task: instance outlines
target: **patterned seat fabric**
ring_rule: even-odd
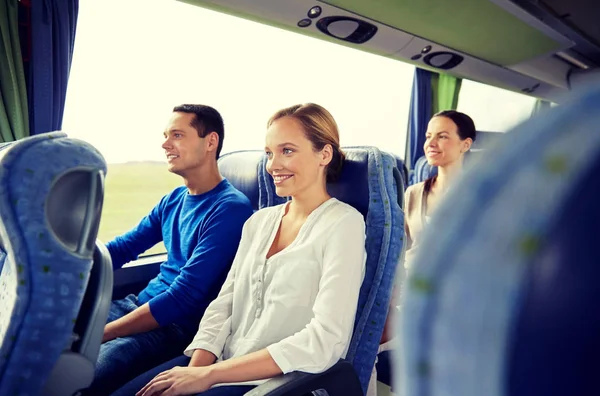
[[[437,175],[437,167],[429,165],[425,156],[422,156],[416,161],[414,169],[412,171],[410,184],[413,185],[422,182],[435,175]]]
[[[222,175],[233,185],[240,191],[246,195],[250,201],[254,210],[274,205],[285,202],[286,199],[274,195],[275,187],[272,179],[265,170],[266,158],[263,151],[257,150],[249,150],[245,151],[238,151],[225,154],[219,158],[218,163],[219,169]]]
[[[395,375],[402,380],[403,396],[428,395],[495,396],[600,394],[596,370],[600,347],[599,339],[600,329],[600,289],[597,285],[600,274],[596,248],[600,219],[598,175],[600,171],[600,136],[598,132],[600,97],[600,85],[541,117],[527,122],[512,132],[510,142],[505,141],[461,176],[457,188],[450,192],[432,220],[432,225],[424,232],[422,244],[428,247],[420,252],[408,277],[404,301],[401,364],[404,368]]]
[[[103,183],[106,166],[101,154],[89,144],[78,140],[67,138],[65,134],[57,132],[34,136],[0,148],[0,259],[3,263],[0,275],[0,395],[38,395],[61,353],[70,347],[73,329],[88,281],[100,216],[103,196]]]
[[[367,256],[366,271],[361,290],[353,335],[346,359],[352,363],[362,385],[362,390],[366,393],[386,320],[397,266],[403,249],[404,225],[404,217],[401,206],[402,184],[401,173],[397,168],[398,163],[396,158],[373,147],[358,147],[345,150],[347,157],[340,180],[327,186],[333,196],[355,207],[365,215],[366,223],[366,248]],[[364,188],[367,192],[360,201],[356,200],[356,193]]]

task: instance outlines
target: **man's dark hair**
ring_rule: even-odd
[[[209,106],[204,105],[184,104],[179,106],[174,107],[173,112],[179,112],[191,114],[195,115],[191,122],[191,126],[195,128],[198,132],[198,135],[203,138],[207,136],[210,132],[216,132],[219,138],[216,154],[216,159],[218,159],[223,145],[224,137],[224,125],[223,120],[219,112],[215,109]]]

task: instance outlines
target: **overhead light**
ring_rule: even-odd
[[[309,10],[307,15],[308,15],[309,18],[316,18],[320,16],[322,12],[322,10],[320,6],[314,6]]]
[[[305,18],[301,20],[296,24],[300,27],[303,28],[310,26],[312,22],[310,19],[306,18]]]

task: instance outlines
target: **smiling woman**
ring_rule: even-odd
[[[279,111],[269,120],[266,140],[267,170],[274,178],[277,194],[281,196],[293,196],[309,186],[315,186],[314,180],[320,180],[323,172],[325,176],[323,183],[333,181],[339,176],[344,159],[344,155],[340,147],[338,127],[334,119],[328,111],[319,105],[310,103],[302,105],[296,105]],[[318,161],[319,167],[307,167],[307,161]],[[293,137],[302,134],[305,138],[294,144]],[[304,146],[297,146],[303,142]]]
[[[431,216],[450,187],[462,170],[465,153],[469,151],[476,138],[476,129],[473,120],[467,115],[458,111],[448,110],[435,114],[428,124],[424,149],[427,160],[430,165],[438,167],[438,174],[420,183],[410,186],[405,193],[405,230],[406,250],[404,266],[410,268],[410,263],[417,250],[421,232],[427,225]]]

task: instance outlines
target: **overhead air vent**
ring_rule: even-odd
[[[344,16],[328,16],[320,19],[317,23],[317,28],[323,33],[335,38],[357,44],[361,44],[366,42],[376,34],[378,27],[372,24],[352,17]]]
[[[427,65],[444,70],[448,70],[453,68],[460,64],[464,59],[464,57],[458,54],[451,52],[445,52],[434,52],[429,54],[425,56],[423,60]]]

